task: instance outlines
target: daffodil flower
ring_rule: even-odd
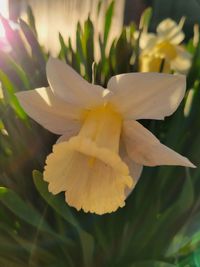
[[[47,65],[47,75],[50,87],[20,92],[17,95],[22,106],[29,115],[48,130],[61,136],[53,147],[53,151],[47,158],[44,173],[44,180],[49,183],[49,191],[56,195],[64,190],[67,203],[78,210],[82,209],[86,212],[90,212],[98,214],[110,213],[125,205],[125,200],[138,181],[142,170],[142,166],[177,165],[195,167],[190,161],[159,142],[157,138],[136,120],[141,119],[161,119],[172,114],[177,108],[184,96],[185,90],[185,77],[181,75],[176,75],[153,73],[130,73],[114,76],[109,81],[106,89],[98,85],[90,84],[75,72],[71,67],[56,59],[51,58]]]
[[[140,42],[141,53],[140,56],[140,68],[139,66],[141,72],[159,72],[161,68],[162,62],[164,61],[162,72],[169,73],[173,70],[179,73],[187,73],[191,65],[191,54],[187,52],[184,46],[180,45],[184,39],[184,34],[182,30],[182,24],[178,24],[174,21],[168,18],[162,21],[157,27],[156,34],[144,32],[142,32]]]

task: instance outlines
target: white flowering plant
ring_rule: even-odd
[[[100,58],[95,58],[96,44],[94,40],[95,27],[89,16],[83,26],[77,24],[76,47],[72,46],[71,38],[66,41],[59,33],[60,49],[57,59],[50,56],[38,42],[33,13],[29,10],[29,24],[20,19],[18,31],[13,30],[5,19],[1,18],[10,48],[10,52],[0,49],[0,79],[1,83],[0,102],[0,171],[0,267],[35,267],[44,266],[48,267],[81,266],[152,267],[199,266],[200,232],[198,222],[200,215],[199,165],[200,147],[200,126],[199,122],[200,108],[200,46],[197,24],[194,38],[184,44],[183,19],[177,23],[170,19],[163,20],[157,27],[156,33],[149,32],[148,28],[151,18],[151,9],[147,9],[142,15],[139,28],[133,23],[123,28],[120,36],[108,42],[114,7],[114,0],[106,11],[104,35],[99,37]]]

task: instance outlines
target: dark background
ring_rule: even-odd
[[[138,23],[142,11],[145,7],[152,6],[153,8],[153,14],[152,21],[150,27],[150,31],[155,31],[157,24],[162,20],[168,17],[173,19],[178,22],[182,16],[186,16],[186,22],[184,28],[186,35],[186,39],[192,38],[193,32],[193,25],[196,23],[200,24],[200,0],[126,0],[125,9],[125,14],[124,23],[129,25],[129,22],[134,20]]]

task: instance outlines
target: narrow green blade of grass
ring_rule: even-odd
[[[105,18],[104,31],[103,44],[104,42],[104,50],[106,47],[107,43],[110,30],[113,16],[114,9],[115,3],[116,2],[112,1],[109,6],[106,12]]]
[[[63,199],[59,196],[55,196],[52,194],[48,192],[47,183],[43,181],[41,172],[35,171],[33,173],[33,177],[35,185],[37,189],[41,195],[52,208],[63,218],[69,223],[75,227],[79,234],[81,243],[82,245],[83,256],[86,266],[90,266],[93,256],[94,244],[94,240],[92,236],[81,228],[80,224],[78,222],[72,214],[67,206],[67,205]]]
[[[14,85],[9,79],[7,75],[0,70],[0,80],[2,83],[4,88],[6,89],[5,92],[7,94],[7,98],[6,98],[8,102],[19,117],[20,118],[23,120],[26,120],[27,116],[26,114],[21,107],[15,95],[16,90]]]
[[[30,5],[28,5],[27,10],[28,23],[30,27],[34,33],[37,38],[37,32],[35,23],[35,19],[32,9]]]

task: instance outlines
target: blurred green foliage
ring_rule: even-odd
[[[145,168],[142,176],[135,190],[127,200],[126,206],[113,214],[99,216],[76,211],[65,203],[63,195],[54,196],[48,192],[47,185],[42,178],[42,172],[46,156],[50,151],[56,137],[28,118],[20,106],[15,96],[15,92],[22,90],[28,90],[38,87],[47,86],[45,67],[48,54],[44,52],[37,40],[33,14],[29,8],[29,25],[20,19],[20,31],[13,31],[6,20],[2,19],[9,42],[13,49],[9,54],[0,51],[0,80],[2,84],[4,98],[0,100],[0,202],[0,267],[62,267],[66,266],[89,267],[93,266],[124,267],[187,267],[197,267],[200,263],[200,228],[198,224],[200,217],[200,169],[192,170],[180,167],[169,167]],[[108,40],[113,14],[114,1],[106,12],[104,35],[99,37],[100,60],[93,65],[95,57],[94,26],[89,16],[84,25],[77,24],[76,47],[72,48],[71,39],[65,42],[63,36],[59,34],[61,48],[58,57],[64,60],[69,64],[87,80],[106,86],[108,79],[112,76],[120,73],[137,71],[138,44],[133,38],[136,27],[133,23],[122,30],[121,35],[108,46]],[[184,100],[174,115],[164,121],[141,121],[147,127],[167,145],[186,155],[198,166],[200,162],[200,125],[199,121],[200,111],[200,41],[196,47],[191,40],[187,46],[193,55],[193,61],[191,69],[188,75],[188,90]],[[143,17],[144,23],[149,23],[148,17]],[[40,171],[34,171],[32,180],[32,172],[35,168]]]

